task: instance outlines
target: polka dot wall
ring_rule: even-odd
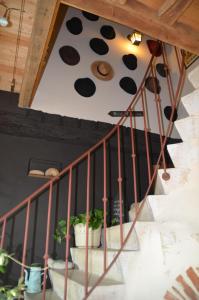
[[[115,123],[119,120],[110,116],[108,112],[112,110],[125,110],[136,93],[142,80],[151,56],[147,42],[151,38],[144,36],[142,42],[139,47],[133,46],[127,38],[127,35],[132,32],[132,29],[106,20],[99,17],[73,8],[69,8],[59,33],[35,97],[32,108],[55,114],[84,119],[111,123]],[[154,89],[160,93],[165,125],[167,124],[170,112],[170,107],[166,90],[166,77],[167,69],[164,65],[161,58],[157,57],[156,65],[157,77],[154,85],[153,78],[147,77],[145,84],[147,92],[150,127],[152,132],[158,132],[158,128],[157,121],[154,117],[156,112],[154,97]],[[141,118],[137,120],[137,128],[143,129],[143,120]],[[141,109],[139,103],[136,108],[137,110]],[[108,72],[111,72],[111,76],[108,76]]]

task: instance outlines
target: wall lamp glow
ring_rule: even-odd
[[[20,11],[20,9],[14,8],[10,8],[2,2],[1,1],[0,5],[4,7],[5,8],[5,12],[3,16],[1,17],[0,18],[0,26],[2,27],[6,27],[10,25],[10,14],[12,10]]]
[[[138,44],[140,44],[142,40],[142,36],[140,32],[136,31],[132,32],[134,33],[128,35],[127,37],[129,41],[131,41],[132,44],[138,46],[140,45]]]

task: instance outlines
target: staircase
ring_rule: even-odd
[[[114,264],[105,277],[107,284],[97,286],[88,299],[109,299],[114,296],[114,299],[143,300],[151,299],[156,300],[199,299],[199,276],[195,273],[187,278],[186,282],[180,279],[190,265],[197,269],[199,266],[199,79],[198,86],[195,86],[196,90],[190,94],[182,98],[182,103],[189,115],[187,118],[176,121],[175,125],[183,141],[181,144],[168,145],[168,151],[176,168],[166,169],[170,176],[170,180],[166,181],[162,178],[163,170],[158,170],[155,190],[157,195],[150,195],[146,198],[146,202],[135,224],[134,229],[128,241]],[[120,226],[115,226],[107,229],[108,257],[108,263],[112,261],[120,248]],[[103,273],[103,249],[89,249],[89,270],[90,274],[98,276]],[[78,266],[81,271],[85,272],[85,249],[72,248],[71,252],[73,260]],[[83,292],[68,299],[80,299],[84,298],[84,290]],[[125,237],[129,231],[131,223],[126,223],[124,226]],[[135,214],[134,204],[129,214],[132,221]],[[195,75],[189,74],[195,83],[195,76],[199,77],[199,67],[197,74],[194,69]],[[109,285],[107,280],[115,280],[115,283]],[[82,290],[77,287],[78,291]]]
[[[199,208],[199,95],[199,81],[195,80],[199,77],[199,67],[188,76],[193,84],[195,91],[181,99],[189,117],[176,121],[175,125],[183,141],[182,143],[169,145],[168,152],[176,168],[165,169],[157,169],[161,158],[165,163],[164,148],[167,139],[160,139],[161,145],[161,151],[155,171],[149,179],[149,186],[143,199],[139,204],[136,199],[129,212],[131,222],[117,225],[108,228],[105,221],[102,239],[102,247],[97,249],[79,248],[70,248],[71,255],[76,268],[72,270],[65,269],[59,270],[49,268],[49,273],[52,283],[52,290],[47,290],[45,281],[42,295],[32,295],[25,293],[25,299],[29,300],[34,299],[62,299],[75,300],[80,299],[107,300],[114,297],[115,300],[151,300],[182,300],[199,300],[199,283],[196,271],[199,266],[199,220],[198,216]],[[3,247],[7,219],[27,204],[23,254],[22,260],[25,264],[30,207],[32,200],[45,189],[49,189],[47,228],[46,233],[46,245],[44,257],[44,267],[48,266],[49,239],[53,184],[60,178],[54,178],[15,208],[0,218],[2,225],[1,247]],[[104,152],[104,174],[106,174],[106,140],[115,132],[119,137],[119,127],[126,117],[122,117],[120,123],[106,136],[104,140],[96,145],[65,169],[59,176],[68,172],[69,187],[68,192],[68,221],[70,214],[72,169],[80,160],[87,158],[87,170],[90,170],[90,153],[102,145]],[[69,248],[70,234],[67,230],[66,239],[66,267],[69,259]],[[132,163],[135,167],[135,154],[133,144],[133,129],[131,120]],[[118,183],[120,192],[122,179],[120,172],[120,157],[118,153]],[[104,176],[104,212],[106,217],[106,176]],[[185,282],[180,276],[191,267],[191,272]],[[149,195],[149,191],[156,177],[155,195]],[[143,83],[138,93],[142,100],[144,98]],[[181,84],[179,84],[175,94],[176,102],[180,93]],[[120,194],[120,214],[122,216],[122,199]],[[144,79],[149,75],[152,64],[150,64]],[[89,171],[87,177],[87,194],[89,189]],[[168,136],[172,127],[171,121],[166,134]],[[118,137],[118,147],[120,150],[120,141]],[[87,211],[89,211],[89,204],[87,200]],[[158,111],[158,95],[156,94]],[[131,111],[131,105],[127,110]]]

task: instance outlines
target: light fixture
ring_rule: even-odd
[[[1,17],[0,18],[0,26],[2,27],[6,27],[10,25],[10,21],[9,21],[11,9],[12,10],[20,11],[20,9],[14,8],[10,8],[2,2],[0,2],[0,5],[4,7],[5,8],[5,12],[3,16]]]
[[[129,41],[130,40],[133,45],[139,46],[139,44],[140,44],[142,40],[142,36],[140,32],[136,31],[134,31],[131,35],[130,33],[127,37]]]

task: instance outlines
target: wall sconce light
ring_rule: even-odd
[[[0,18],[0,26],[2,27],[6,27],[10,25],[10,19],[9,21],[11,9],[12,10],[20,11],[20,9],[14,8],[10,8],[2,2],[1,1],[0,5],[4,7],[5,8],[5,12],[3,16],[1,17]]]
[[[142,40],[142,36],[140,32],[136,31],[132,32],[134,33],[128,35],[127,37],[129,41],[131,41],[132,44],[138,46],[140,45],[138,44],[140,44]]]

